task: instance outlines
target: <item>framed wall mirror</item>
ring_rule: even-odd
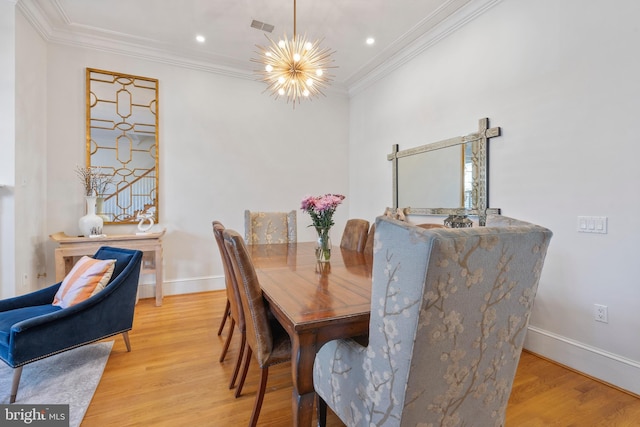
[[[398,145],[394,145],[387,159],[393,162],[393,209],[403,208],[406,215],[475,215],[479,217],[479,224],[483,225],[487,214],[500,213],[499,208],[488,208],[488,139],[500,135],[500,127],[490,128],[488,118],[480,119],[478,132],[400,151]]]
[[[86,165],[107,178],[107,183],[98,191],[97,214],[103,217],[105,224],[135,223],[139,221],[138,215],[149,215],[157,224],[159,217],[158,196],[159,192],[158,103],[158,80],[150,78],[102,70],[86,68]]]

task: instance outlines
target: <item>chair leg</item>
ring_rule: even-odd
[[[126,347],[128,352],[131,352],[131,347],[129,338],[128,333],[128,331],[126,331],[122,333],[125,343]]]
[[[235,326],[235,321],[232,317],[231,322],[231,326],[220,357],[218,361],[223,362],[226,356],[233,334]]]
[[[228,316],[229,318],[230,310],[230,301],[227,299],[223,317],[222,317],[221,321],[217,335],[219,336],[221,335],[227,319]]]
[[[317,416],[317,423],[318,427],[326,427],[326,419],[327,405],[325,401],[320,396],[316,394],[317,400],[316,404]]]
[[[245,354],[243,370],[241,376],[235,395],[236,398],[240,396],[246,377],[248,370],[249,365],[251,360],[252,350],[250,346],[247,346],[247,348]]]
[[[249,424],[249,427],[255,427],[257,424],[263,401],[266,388],[267,379],[268,375],[268,366],[261,369],[261,374],[259,386],[257,393],[253,411],[251,417]]]
[[[10,399],[10,403],[14,403],[16,399],[17,393],[23,367],[24,366],[20,366],[20,367],[15,368],[13,372],[13,378]]]
[[[241,344],[236,362],[231,380],[229,387],[229,389],[233,389],[235,387],[235,383],[242,363],[242,358],[244,354],[244,351],[246,343],[246,333],[242,331]]]

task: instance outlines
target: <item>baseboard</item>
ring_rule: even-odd
[[[591,377],[636,395],[640,394],[640,363],[636,361],[579,342],[530,325],[525,342],[525,349],[549,359]]]
[[[210,276],[206,277],[202,277],[174,280],[165,280],[163,286],[163,296],[194,293],[217,290],[221,290],[225,289],[224,276]],[[140,299],[147,298],[155,298],[155,285],[153,280],[154,276],[152,274],[149,281],[146,277],[141,277],[141,282],[138,295]]]

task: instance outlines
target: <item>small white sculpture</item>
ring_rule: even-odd
[[[154,221],[155,207],[150,207],[146,212],[142,212],[137,215],[136,219],[140,220],[137,227],[141,233],[145,233],[149,231],[154,225]],[[146,224],[144,223],[149,222]]]

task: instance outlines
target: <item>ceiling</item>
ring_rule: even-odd
[[[276,41],[285,34],[290,37],[293,31],[293,0],[18,0],[18,6],[27,18],[47,41],[93,48],[242,76],[256,75],[256,64],[249,60],[257,56],[255,45],[267,45],[266,33]],[[492,1],[485,0],[297,0],[297,33],[312,39],[323,39],[321,46],[334,50],[334,85],[347,89],[377,70],[428,34],[436,32],[446,18],[461,15],[456,22],[460,23],[475,13],[479,7]],[[275,26],[271,34],[251,27],[252,19]],[[206,38],[205,43],[197,43],[195,37],[198,33]],[[375,37],[376,43],[370,46],[365,43],[367,37]],[[451,29],[459,24],[448,24]]]

